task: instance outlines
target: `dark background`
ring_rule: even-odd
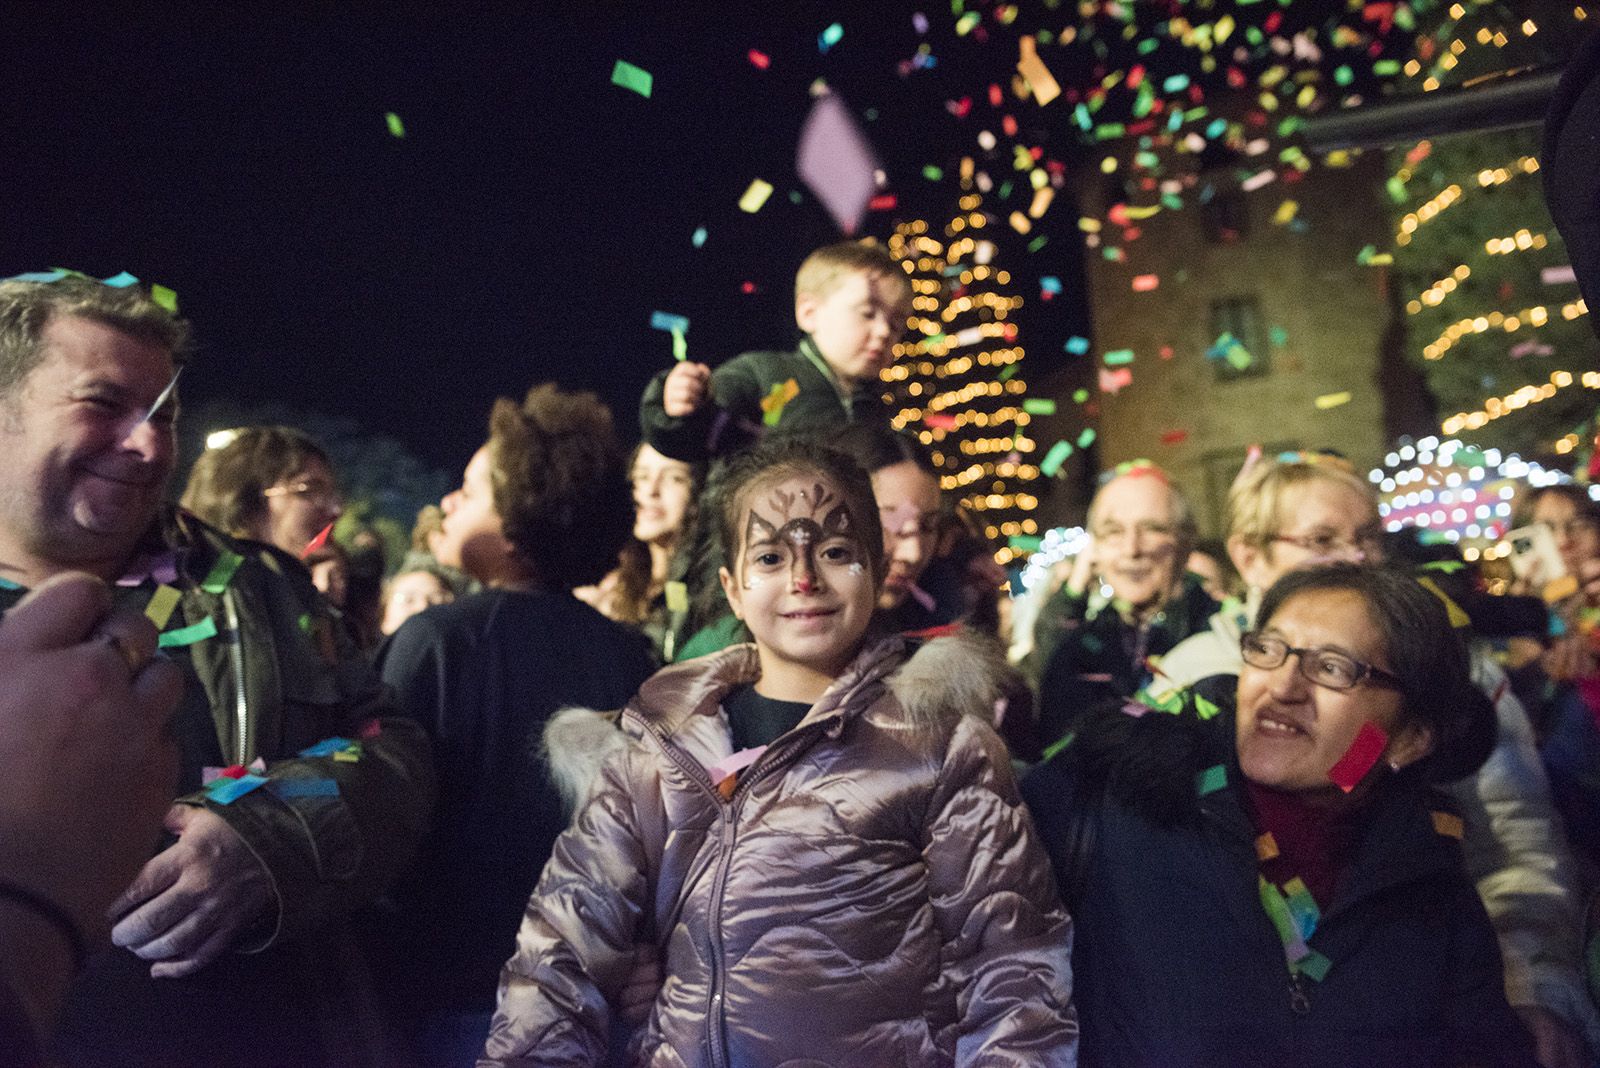
[[[899,211],[869,215],[865,231],[886,238],[896,217],[925,215],[936,228],[954,211],[956,162],[999,117],[984,102],[967,121],[950,116],[944,101],[1010,83],[1016,42],[954,37],[948,5],[931,3],[587,6],[579,13],[526,4],[468,5],[360,14],[270,6],[248,16],[182,11],[112,17],[7,6],[0,46],[0,276],[61,265],[104,277],[125,270],[175,289],[200,345],[182,386],[190,412],[268,407],[328,414],[400,440],[425,463],[455,474],[481,440],[489,402],[545,379],[596,391],[615,409],[623,436],[636,437],[636,398],[650,376],[671,364],[670,336],[648,327],[653,309],[689,316],[690,357],[715,363],[745,349],[793,342],[792,275],[805,253],[840,234],[795,176],[794,149],[814,78],[825,78],[863,120],[884,161]],[[1006,248],[1029,306],[1020,321],[1035,375],[1083,328],[1074,210],[1057,202],[1050,246],[1021,271],[1022,238]],[[651,71],[656,83],[648,101],[609,82],[617,58]],[[759,214],[740,213],[736,201],[756,176],[777,187]],[[895,68],[927,40],[939,65],[903,77]],[[1069,291],[1046,305],[1038,300],[1037,276],[1059,274]],[[837,20],[845,37],[821,55],[816,35]],[[926,10],[933,26],[926,38],[913,29],[912,11]],[[383,116],[399,114],[407,136],[392,138]],[[754,47],[772,58],[760,71],[745,56]],[[922,177],[928,163],[947,170],[943,182]],[[702,250],[690,244],[697,226],[710,233]],[[1000,181],[1010,160],[989,165]]]

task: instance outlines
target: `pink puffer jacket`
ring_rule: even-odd
[[[1072,1066],[1076,1058],[1077,1025],[1070,999],[1070,924],[1016,788],[1006,751],[990,726],[1005,665],[978,638],[944,637],[911,650],[901,638],[870,644],[794,730],[773,743],[724,802],[705,771],[731,751],[721,697],[760,674],[753,646],[740,646],[658,672],[623,713],[620,733],[589,712],[555,721],[547,735],[553,766],[571,774],[576,750],[611,749],[572,827],[559,839],[525,915],[516,953],[502,972],[499,1006],[481,1065],[603,1065],[612,1001],[628,978],[636,943],[656,945],[667,977],[628,1060],[634,1065],[722,1068],[922,1068],[941,1065]]]

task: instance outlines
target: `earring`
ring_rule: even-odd
[[[1403,767],[1398,761],[1392,759],[1387,762],[1389,768],[1393,773],[1397,773],[1401,771]]]

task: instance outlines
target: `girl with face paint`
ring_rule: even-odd
[[[884,567],[879,511],[866,475],[848,458],[805,441],[773,442],[732,460],[709,507],[723,548],[722,589],[755,640],[663,669],[615,720],[575,709],[557,718],[545,734],[549,765],[566,783],[581,813],[559,842],[528,907],[515,956],[502,972],[500,1005],[481,1064],[604,1063],[608,1005],[644,989],[649,1006],[629,1056],[634,1064],[1075,1064],[1076,1020],[1070,1001],[1070,926],[1018,797],[1005,747],[990,726],[1007,675],[999,647],[971,635],[916,642],[876,634],[871,625]]]

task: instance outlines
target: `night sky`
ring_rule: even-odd
[[[824,77],[867,122],[902,208],[941,221],[951,209],[955,185],[924,180],[925,163],[953,169],[976,133],[946,113],[944,100],[1009,80],[1014,53],[947,44],[912,28],[913,3],[653,6],[653,10],[584,4],[582,15],[523,4],[439,6],[432,15],[290,14],[273,5],[248,16],[167,14],[117,22],[8,6],[0,52],[0,276],[61,265],[106,277],[123,269],[176,290],[201,346],[184,384],[186,406],[277,403],[353,419],[405,442],[423,461],[454,473],[481,440],[489,402],[547,379],[600,392],[632,439],[639,390],[670,361],[670,337],[648,326],[653,309],[689,316],[690,356],[716,363],[744,349],[792,344],[792,275],[805,252],[840,235],[812,195],[795,204],[794,146],[814,78]],[[1047,353],[1078,328],[1068,299],[1036,309],[1034,353]],[[648,101],[609,82],[619,57],[655,75]],[[1059,211],[1067,226],[1044,273],[1078,274],[1071,211]],[[760,214],[741,214],[736,201],[756,176],[778,188]],[[902,78],[894,69],[928,39],[940,66]],[[816,34],[838,20],[845,37],[824,56]],[[895,215],[875,213],[865,230],[886,238]],[[392,138],[384,119],[391,110],[404,121],[406,137]],[[746,59],[752,47],[772,57],[765,72]],[[710,239],[697,251],[690,236],[703,225]]]

